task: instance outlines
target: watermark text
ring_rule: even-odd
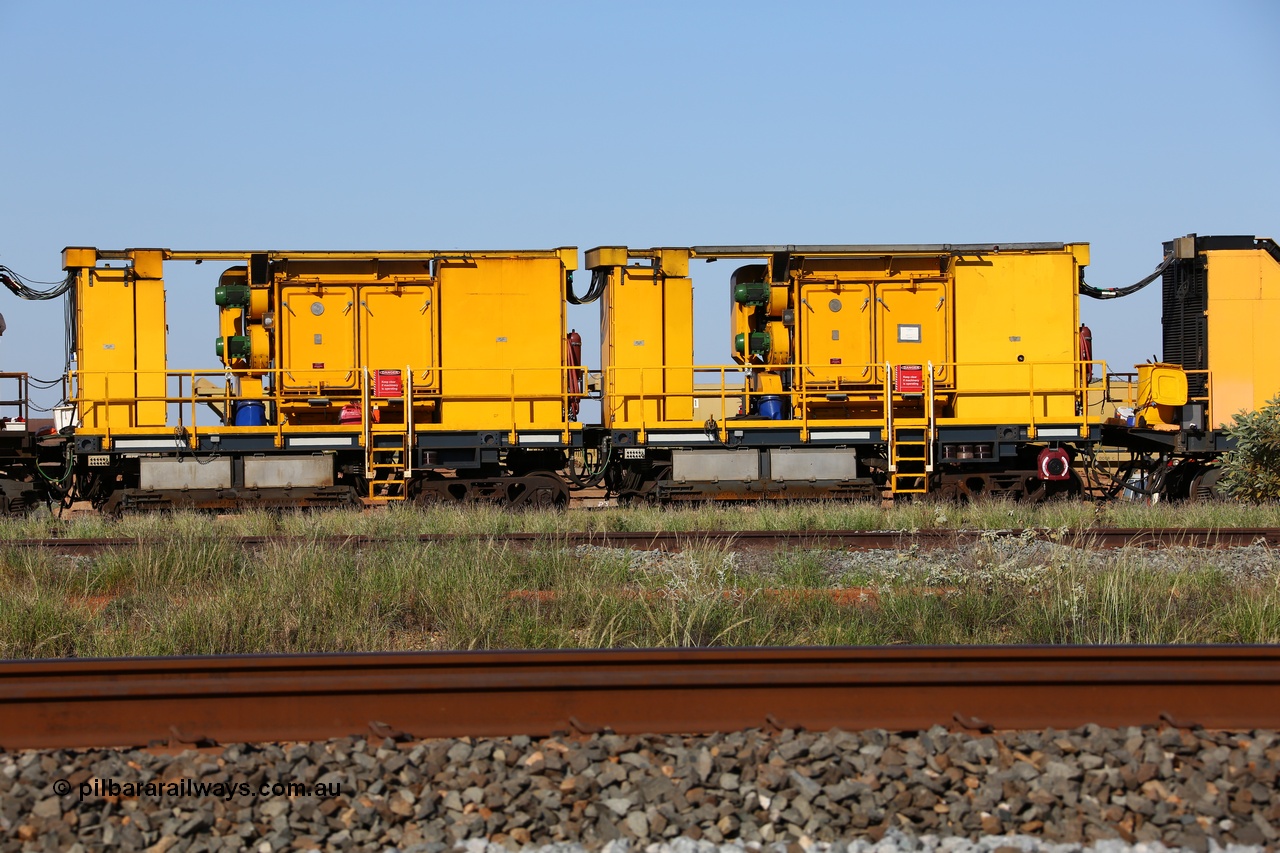
[[[339,796],[341,792],[339,782],[310,784],[288,781],[265,782],[255,785],[245,782],[209,782],[187,778],[170,781],[121,781],[95,778],[75,785],[65,779],[56,780],[53,785],[54,792],[61,797],[75,792],[79,800],[108,798],[141,799],[159,799],[165,797],[191,799],[214,797],[227,801],[236,797],[257,798],[313,796],[322,799]]]

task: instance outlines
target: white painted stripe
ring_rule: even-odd
[[[561,443],[561,434],[518,434],[518,440],[520,444],[554,444]]]
[[[116,450],[166,450],[170,451],[189,448],[186,442],[173,439],[166,440],[146,439],[121,439],[113,439],[112,448]]]
[[[713,442],[713,438],[704,433],[648,433],[646,444],[673,444],[704,443]]]
[[[1040,438],[1061,437],[1079,437],[1080,433],[1080,429],[1073,427],[1036,427],[1036,437]]]
[[[354,437],[286,437],[286,447],[350,447],[354,445]]]
[[[811,439],[833,439],[856,440],[868,440],[872,438],[872,432],[864,430],[846,431],[829,431],[811,430],[810,435]]]

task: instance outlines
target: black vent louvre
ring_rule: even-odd
[[[1185,370],[1207,370],[1207,319],[1205,313],[1207,306],[1207,265],[1203,256],[1192,259],[1177,260],[1163,273],[1163,362],[1181,365]],[[1188,376],[1188,393],[1191,398],[1207,396],[1207,378],[1203,373]]]

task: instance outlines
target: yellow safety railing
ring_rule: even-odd
[[[406,365],[402,377],[404,395],[378,397],[373,386],[373,372],[358,368],[344,374],[338,388],[319,377],[333,377],[334,369],[107,371],[69,371],[67,381],[83,434],[110,436],[114,434],[152,435],[174,429],[185,444],[195,447],[199,435],[211,432],[276,435],[278,447],[288,433],[324,432],[355,433],[364,441],[369,433],[372,405],[386,401],[410,401],[405,406],[405,432],[449,429],[506,430],[514,442],[519,431],[560,431],[566,439],[576,423],[569,418],[570,402],[591,399],[587,391],[569,392],[568,371],[584,372],[581,366],[556,366],[506,368],[466,367],[417,369]],[[506,423],[444,425],[422,421],[415,411],[445,403],[497,403],[506,409]],[[262,426],[234,426],[235,406],[241,403],[262,403],[271,407],[275,422]],[[281,412],[299,413],[310,408],[330,410],[334,415],[333,423],[287,423]],[[163,405],[166,422],[140,425],[139,406]],[[362,421],[343,424],[336,422],[343,405],[360,404]],[[235,387],[245,379],[263,381],[265,391],[259,396],[238,394]],[[532,405],[558,401],[560,416],[532,418]],[[207,424],[198,416],[203,406],[214,407],[219,423]],[[138,393],[139,385],[164,383],[164,394]],[[317,378],[303,388],[280,388],[286,373],[293,384]],[[212,391],[196,388],[199,379],[215,383]],[[546,374],[561,374],[559,383]],[[522,408],[531,414],[522,418]]]
[[[1201,370],[1185,370],[1189,379],[1194,376],[1204,377],[1204,396],[1188,396],[1188,403],[1203,403],[1205,408],[1204,426],[1216,424],[1211,402],[1213,396],[1212,373],[1206,369]]]
[[[1058,426],[1074,424],[1082,428],[1101,419],[1087,408],[1088,376],[1092,367],[1107,375],[1104,361],[1065,360],[1033,362],[951,362],[922,365],[923,390],[906,393],[893,386],[894,364],[853,364],[844,366],[878,378],[855,387],[834,388],[830,383],[804,383],[780,394],[793,406],[789,417],[779,421],[762,421],[752,425],[800,427],[803,437],[815,426],[860,425],[891,429],[895,415],[893,404],[925,399],[933,400],[933,406],[922,406],[922,425],[934,437],[938,426],[985,422],[968,417],[942,416],[938,409],[959,406],[965,399],[998,398],[1026,401],[1003,416],[1003,421],[1016,421],[1033,427],[1046,421]],[[647,402],[678,398],[719,396],[722,412],[728,399],[741,400],[743,412],[758,410],[758,399],[778,395],[774,390],[752,390],[749,375],[763,369],[737,365],[666,365],[662,366],[612,367],[604,369],[604,403],[615,415],[626,412],[627,403],[636,402],[643,413]],[[876,413],[865,417],[824,416],[820,407],[832,404],[865,408]],[[665,390],[673,372],[694,375],[694,389]],[[622,417],[620,425],[627,428],[673,427],[675,423]],[[1074,402],[1067,412],[1046,414],[1050,399],[1071,398]],[[719,380],[718,391],[696,390],[699,376],[714,375]],[[966,385],[965,370],[982,369],[981,386]],[[800,372],[830,365],[787,364],[784,370]],[[946,388],[938,388],[933,380],[940,369],[951,377]],[[1052,384],[1045,384],[1045,375],[1056,373]]]
[[[728,374],[747,374],[747,370],[739,365],[719,365],[715,366],[648,366],[629,368],[609,368],[602,371],[602,398],[604,406],[619,405],[625,405],[628,400],[635,400],[643,413],[646,402],[655,402],[677,397],[707,397],[705,387],[699,391],[697,380],[699,374],[713,374],[718,377],[718,383],[714,383],[719,390],[718,397],[723,413],[729,399],[740,399],[745,413],[750,395],[770,396],[770,392],[748,392],[745,386],[735,386],[728,383]],[[662,382],[664,386],[668,380],[667,372],[692,372],[693,380],[687,390],[668,391],[661,389],[655,392],[645,389],[646,377],[654,373],[662,374]],[[616,377],[633,372],[638,373],[638,385],[635,392],[627,391],[614,391]]]
[[[447,429],[506,429],[514,443],[518,431],[559,431],[567,437],[574,424],[569,415],[571,401],[595,399],[585,391],[569,392],[568,371],[585,372],[580,366],[406,368],[403,377],[404,397],[380,398],[374,393],[372,373],[356,368],[352,382],[344,374],[341,387],[327,386],[320,376],[334,376],[335,370],[288,370],[292,381],[317,376],[305,390],[281,390],[284,370],[190,370],[93,372],[73,371],[67,377],[86,434],[152,434],[173,428],[194,447],[198,435],[212,431],[275,435],[280,446],[286,433],[355,432],[365,440],[370,430],[371,406],[386,400],[406,400],[404,429],[407,433]],[[1059,361],[1055,362],[953,362],[924,365],[928,381],[923,392],[904,393],[892,385],[893,364],[850,365],[885,372],[877,383],[844,389],[797,387],[780,394],[793,405],[789,418],[761,425],[799,424],[805,437],[813,426],[857,424],[890,428],[894,405],[930,398],[934,405],[923,407],[924,425],[932,434],[937,425],[978,423],[970,418],[940,416],[938,409],[981,397],[1026,400],[1022,421],[1032,427],[1045,420],[1049,400],[1070,395],[1082,404],[1050,417],[1051,423],[1086,425],[1099,419],[1086,406],[1088,367],[1101,365],[1106,378],[1105,362]],[[715,397],[722,413],[737,399],[745,412],[758,408],[759,398],[778,395],[772,390],[751,390],[748,375],[755,369],[736,364],[607,368],[602,375],[602,405],[616,408],[634,400],[641,405],[674,397]],[[425,423],[424,413],[413,409],[467,402],[503,404],[506,423],[496,424],[488,417],[483,425]],[[236,403],[259,402],[272,406],[275,422],[262,426],[232,426]],[[333,423],[286,424],[279,413],[305,411],[308,404],[335,412]],[[138,406],[163,403],[166,423],[138,426]],[[820,407],[840,402],[875,413],[863,417],[825,416]],[[338,424],[336,410],[352,402],[361,404],[361,423]],[[239,396],[235,390],[240,379],[266,380],[262,396]],[[558,417],[534,419],[532,405],[554,401],[560,404]],[[202,405],[221,406],[220,424],[202,424],[197,416]],[[694,381],[676,390],[665,390],[673,372],[690,375]],[[932,380],[937,369],[949,370],[954,387],[938,389]],[[964,371],[981,367],[983,387],[966,386]],[[162,381],[165,394],[139,394],[139,383]],[[1042,386],[1041,379],[1049,369],[1074,378]],[[210,394],[196,390],[200,378],[223,383]],[[639,378],[620,387],[619,379],[629,374]],[[786,369],[801,371],[816,366],[797,364]],[[638,426],[642,430],[654,425],[641,417]],[[176,409],[176,423],[170,423],[170,409]],[[1011,414],[1002,414],[1002,421],[1018,420]],[[697,377],[704,377],[704,389],[697,388]],[[559,383],[546,377],[558,371]]]

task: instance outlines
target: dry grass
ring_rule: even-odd
[[[962,505],[924,501],[885,509],[877,503],[837,502],[773,502],[757,504],[712,504],[666,507],[646,505],[595,510],[555,511],[512,511],[486,506],[391,507],[372,511],[269,512],[253,511],[227,516],[182,512],[127,516],[118,520],[94,515],[62,520],[42,511],[21,519],[0,519],[0,540],[57,536],[73,538],[114,536],[169,539],[173,536],[283,534],[303,535],[360,534],[379,536],[408,536],[424,533],[476,533],[602,531],[799,530],[908,530],[949,528],[991,530],[1031,527],[1076,529],[1094,526],[1135,527],[1280,527],[1280,504],[1205,503],[1151,506],[1124,502],[1101,504],[1063,501],[1034,506],[995,501]]]
[[[343,514],[216,519],[185,515],[124,520],[109,528],[113,535],[168,537],[130,551],[71,559],[28,549],[0,548],[0,655],[5,658],[431,649],[851,644],[1280,642],[1280,558],[1271,553],[1250,575],[1226,571],[1211,552],[1189,552],[1179,563],[1155,569],[1144,551],[1117,551],[1101,566],[1086,552],[1063,548],[1042,552],[1003,548],[995,534],[938,564],[911,553],[864,556],[797,550],[750,557],[710,544],[675,555],[645,555],[601,549],[513,549],[485,540],[437,547],[404,542],[361,551],[334,551],[313,538],[339,530]],[[524,515],[480,512],[475,519],[453,511],[395,512],[355,517],[367,533],[486,529],[478,518],[505,529],[538,529],[537,524],[630,524],[637,530],[680,515],[645,509],[628,514]],[[867,507],[778,509],[696,510],[687,518],[728,520],[743,516],[783,526],[861,517],[882,521],[887,517]],[[246,551],[211,532],[299,532],[300,542]],[[870,602],[858,605],[825,596],[777,595],[771,591],[847,588],[874,587]],[[900,525],[919,526],[950,509],[912,508]],[[512,596],[518,590],[548,591],[550,596]]]

